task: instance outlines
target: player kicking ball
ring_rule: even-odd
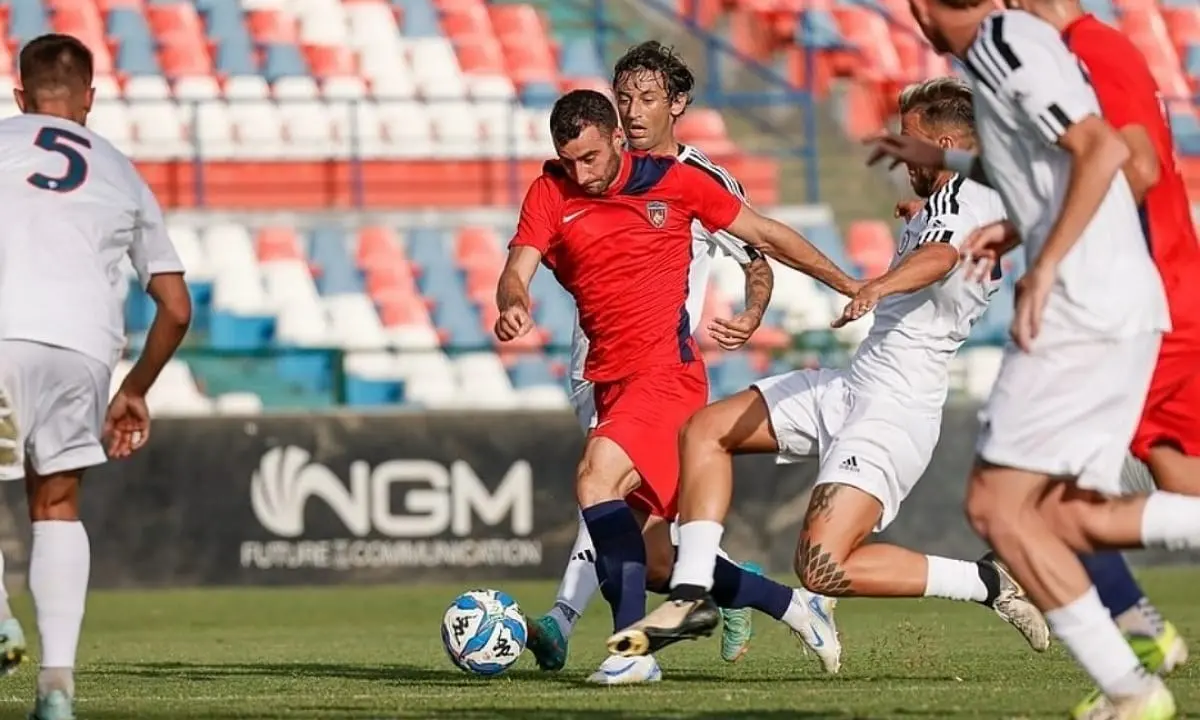
[[[42,650],[36,703],[30,720],[73,720],[74,670],[91,566],[89,540],[78,511],[81,482],[86,469],[129,455],[147,442],[151,423],[144,397],[188,330],[191,308],[182,266],[165,231],[160,207],[130,160],[84,126],[93,100],[91,52],[79,41],[66,35],[45,35],[28,42],[18,57],[22,89],[15,92],[22,115],[0,121],[0,167],[5,168],[0,193],[4,216],[0,237],[0,480],[25,480],[33,535],[28,578]],[[123,275],[117,264],[127,255],[157,307],[142,355],[108,404],[110,377],[124,342]],[[0,586],[0,665],[12,672],[27,650],[24,635]],[[107,457],[101,438],[109,440]]]
[[[1075,554],[1110,548],[1200,546],[1200,499],[1164,492],[1119,499],[1124,450],[1133,440],[1155,369],[1162,333],[1171,327],[1163,286],[1149,254],[1131,185],[1122,171],[1131,154],[1126,141],[1101,118],[1100,102],[1078,58],[1070,53],[1055,27],[1021,11],[998,12],[984,0],[913,0],[914,14],[933,46],[964,61],[977,92],[983,154],[941,152],[933,163],[928,145],[905,138],[881,138],[878,151],[910,163],[949,166],[993,183],[1013,212],[1010,223],[995,223],[974,233],[964,250],[988,266],[1019,244],[1024,246],[1028,269],[1019,283],[1013,337],[982,418],[966,510],[975,530],[997,550],[1046,616],[1052,629],[1096,684],[1107,700],[1089,717],[1152,720],[1175,718],[1175,701],[1161,679],[1148,673],[1122,635]]]
[[[1041,652],[1049,645],[1046,622],[1001,565],[988,558],[975,562],[925,555],[884,543],[863,544],[870,535],[887,527],[931,460],[940,432],[942,409],[949,389],[949,363],[998,288],[999,275],[973,281],[959,262],[959,248],[974,227],[1004,218],[1004,206],[996,193],[961,176],[909,168],[913,192],[929,201],[905,228],[889,272],[863,286],[834,325],[841,326],[875,310],[873,327],[845,370],[801,370],[761,380],[749,389],[702,410],[688,424],[681,439],[680,544],[669,602],[609,639],[610,651],[636,656],[710,631],[716,619],[712,602],[713,563],[732,493],[732,454],[777,452],[789,458],[818,461],[820,468],[796,554],[796,571],[807,589],[822,596],[935,597],[975,602],[995,610]],[[900,98],[902,132],[950,148],[976,147],[971,90],[953,78],[938,78],[906,89]],[[830,674],[839,671],[841,650],[833,617],[813,606],[820,642],[812,646]]]
[[[695,80],[690,68],[672,50],[653,40],[632,47],[615,65],[613,83],[620,120],[630,149],[671,157],[706,173],[745,203],[744,190],[728,171],[712,162],[699,149],[677,142],[673,128],[688,106]],[[719,253],[734,258],[745,271],[745,310],[734,318],[716,320],[709,334],[724,350],[735,350],[747,341],[760,324],[769,303],[774,275],[764,256],[725,232],[709,233],[698,220],[692,224],[693,247],[687,302],[691,334],[696,334],[702,314],[712,258]],[[593,543],[581,516],[578,533],[551,611],[530,623],[528,647],[542,670],[556,671],[565,666],[569,638],[584,610],[599,590]],[[597,425],[592,383],[583,378],[588,342],[577,322],[572,341],[570,376],[572,406],[585,433]],[[751,608],[722,609],[721,657],[728,662],[736,662],[747,652],[753,629]],[[623,684],[658,675],[657,664],[647,667],[626,661],[596,672],[589,680],[603,684]],[[658,560],[661,567],[646,567],[651,590],[667,590],[672,558],[661,555],[649,560]]]
[[[576,476],[576,496],[594,546],[601,592],[612,608],[615,631],[645,614],[648,557],[674,557],[668,525],[676,517],[679,468],[678,433],[688,418],[708,401],[708,384],[703,360],[689,324],[687,289],[693,248],[692,223],[699,219],[710,233],[723,229],[757,249],[849,296],[860,286],[792,229],[760,216],[705,172],[675,159],[627,151],[615,107],[603,94],[581,89],[560,97],[551,114],[551,135],[558,153],[528,190],[497,290],[497,337],[504,342],[523,335],[533,328],[529,286],[539,264],[545,264],[575,300],[580,325],[590,344],[583,375],[592,382],[598,422],[588,435]],[[802,633],[808,632],[811,612],[799,593],[720,558],[713,593],[724,608],[757,608]],[[655,679],[653,660],[641,658],[646,680]]]

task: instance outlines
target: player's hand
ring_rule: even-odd
[[[1025,352],[1031,352],[1034,342],[1040,331],[1043,313],[1055,280],[1055,269],[1041,266],[1036,266],[1024,274],[1016,286],[1016,298],[1015,315],[1011,332],[1012,338],[1018,347]]]
[[[147,443],[150,435],[151,418],[144,396],[131,392],[121,387],[113,397],[107,411],[104,426],[104,436],[109,442],[108,454],[110,458],[117,459],[127,457]]]
[[[835,319],[831,324],[831,328],[840,328],[863,317],[874,309],[883,296],[876,286],[869,282],[864,284],[845,307],[841,316]]]
[[[534,326],[533,320],[527,309],[517,304],[501,312],[494,329],[495,334],[499,340],[507,342],[526,335]]]
[[[966,267],[966,277],[972,281],[983,281],[990,277],[994,269],[1001,261],[1002,256],[1010,249],[1009,240],[1012,229],[1008,221],[1001,221],[975,228],[960,247],[960,255]]]
[[[884,132],[866,140],[865,144],[873,148],[866,164],[872,166],[886,159],[891,159],[887,169],[893,169],[902,163],[915,167],[943,169],[945,153],[939,146],[911,136],[906,136],[891,132]]]
[[[729,351],[742,347],[751,337],[758,328],[762,321],[762,317],[756,313],[747,313],[743,312],[728,320],[715,318],[708,327],[709,336],[714,339],[722,349]]]
[[[926,201],[922,199],[913,199],[911,200],[901,201],[896,204],[894,211],[894,217],[902,219],[906,222],[923,210]]]

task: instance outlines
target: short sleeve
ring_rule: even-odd
[[[1071,126],[1089,116],[1098,114],[1095,98],[1084,70],[1077,57],[1068,50],[1052,26],[1019,13],[994,14],[981,26],[979,36],[967,53],[968,68],[990,92],[1014,104],[1030,125],[1047,144],[1055,145]]]
[[[931,216],[925,227],[917,237],[916,247],[934,243],[945,243],[959,249],[966,238],[979,224],[970,214],[960,211],[956,213],[948,213]]]
[[[684,199],[692,216],[700,220],[708,232],[713,233],[724,230],[735,221],[743,206],[742,200],[704,172],[684,164],[680,164],[676,168]]]
[[[545,255],[562,219],[555,216],[562,204],[562,195],[560,190],[548,176],[542,174],[530,187],[526,194],[519,214],[517,230],[508,247],[524,246],[531,247]]]
[[[128,252],[133,267],[143,288],[147,288],[153,275],[173,273],[183,273],[185,269],[168,234],[162,211],[153,193],[145,183],[139,180],[139,208],[132,229],[132,238]]]

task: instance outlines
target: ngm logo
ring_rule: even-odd
[[[526,461],[517,461],[510,467],[494,491],[488,489],[467,462],[455,461],[448,467],[429,460],[390,460],[373,467],[362,460],[350,464],[348,483],[327,467],[311,461],[311,454],[301,447],[285,446],[266,451],[250,482],[251,506],[262,527],[281,538],[300,538],[306,535],[305,512],[311,499],[320,499],[346,527],[348,538],[242,543],[242,565],[262,567],[344,567],[420,565],[538,564],[541,560],[541,541],[522,540],[533,532],[532,470]],[[506,522],[514,540],[471,540],[477,523],[496,528]],[[402,493],[402,501],[392,503],[397,489]],[[359,540],[374,535],[388,539]],[[447,534],[460,539],[437,540]]]

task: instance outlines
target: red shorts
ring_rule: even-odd
[[[704,362],[695,362],[651,368],[611,383],[595,383],[594,392],[598,423],[592,432],[595,436],[607,437],[617,443],[629,457],[643,481],[626,499],[630,506],[672,521],[677,513],[679,470],[679,434],[687,420],[708,403],[708,382]]]
[[[1186,455],[1200,457],[1200,350],[1195,341],[1173,341],[1169,333],[1164,339],[1140,422],[1131,445],[1131,453],[1145,463],[1151,448],[1157,445],[1167,445],[1175,447]]]

